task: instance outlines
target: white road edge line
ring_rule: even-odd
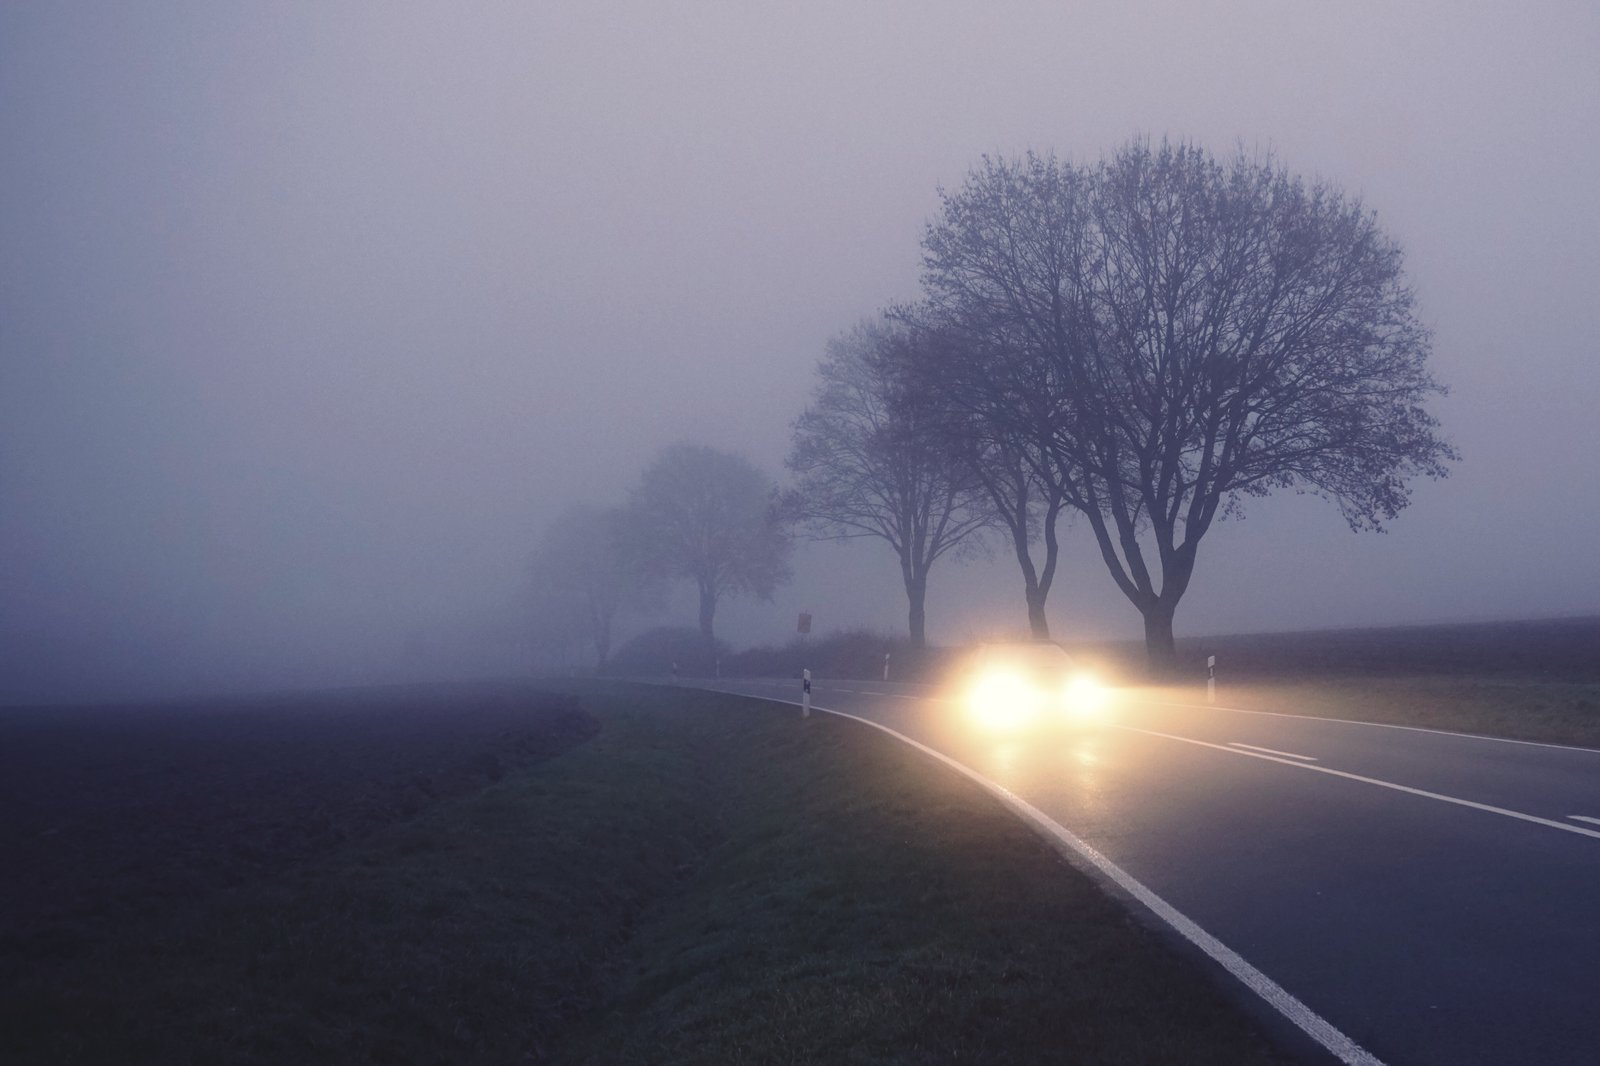
[[[1418,732],[1489,742],[1546,748],[1600,755],[1600,749],[1546,742],[1538,742],[1388,723],[1270,711],[1256,710],[1207,704],[1154,700],[1136,701],[1155,706],[1183,707],[1210,710],[1221,710],[1237,713],[1316,721]]]
[[[1322,773],[1457,805],[1595,838],[1600,838],[1600,830],[1589,829],[1525,813],[1340,770],[1241,749],[1178,735],[1130,726],[1119,726],[1125,730],[1206,747],[1233,754],[1270,761],[1315,772]]]
[[[1011,791],[952,758],[886,726],[845,712],[813,707],[818,710],[865,724],[888,734],[938,760],[982,786],[1046,836],[1080,856],[1215,961],[1347,1066],[1384,1066],[1381,1062],[1279,985],[1131,875],[1127,873],[1086,842]]]
[[[1600,825],[1600,818],[1581,815],[1568,815],[1567,817],[1571,819],[1597,825]]]
[[[1290,753],[1240,742],[1232,741],[1228,746],[1264,753],[1313,762],[1318,761],[1315,757]]]
[[[1233,976],[1303,1032],[1347,1066],[1385,1066],[1379,1060],[1257,968],[1076,835],[1009,790],[958,761],[891,728],[853,714],[812,705],[812,710],[850,719],[886,733],[932,757],[979,784],[1058,847],[1079,857],[1139,902]],[[799,706],[794,700],[773,701]]]

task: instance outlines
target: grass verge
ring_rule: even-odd
[[[84,958],[23,983],[0,1006],[9,1062],[312,1063],[1098,1062],[1260,1063],[1288,1061],[1207,977],[1059,857],[976,786],[874,731],[824,716],[811,719],[712,693],[589,684],[578,690],[601,732],[557,757],[273,879],[232,889],[179,919],[128,929]]]
[[[1338,677],[1218,685],[1217,702],[1224,706],[1371,722],[1600,749],[1600,685],[1595,682],[1449,676],[1413,676],[1358,678]],[[1203,687],[1161,691],[1162,697],[1192,703],[1206,702]]]
[[[808,1062],[885,1063],[959,1062],[1246,1063],[1286,1061],[1207,979],[972,783],[882,734],[825,715],[802,724],[791,712],[760,712],[745,743],[750,756],[725,782],[729,830],[686,891],[654,911],[640,929],[611,1005],[563,1049],[564,1058],[581,1063]]]

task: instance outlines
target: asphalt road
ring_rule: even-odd
[[[959,707],[916,685],[816,681],[812,702],[887,726],[939,751],[1016,794],[1108,858],[1378,1059],[1390,1064],[1600,1063],[1600,752],[1193,705],[1154,704],[1126,696],[1107,727],[1010,737],[983,736],[960,721]],[[798,681],[703,681],[695,686],[798,701]]]

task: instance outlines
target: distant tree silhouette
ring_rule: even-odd
[[[699,598],[699,631],[708,642],[714,640],[714,616],[718,603],[726,594],[744,594],[766,599],[788,578],[792,542],[779,509],[776,488],[768,477],[740,456],[699,445],[682,443],[667,447],[645,471],[627,507],[625,525],[627,541],[649,571],[666,577],[687,579],[695,583]]]
[[[1444,476],[1455,455],[1422,405],[1442,390],[1427,370],[1430,335],[1416,319],[1399,246],[1380,230],[1371,212],[1327,183],[1301,181],[1270,160],[1237,155],[1224,163],[1192,145],[1133,141],[1096,167],[1081,167],[1047,156],[983,160],[958,191],[947,193],[923,240],[925,314],[962,340],[960,358],[929,359],[920,386],[927,394],[984,419],[991,435],[1048,456],[1068,504],[1085,514],[1112,579],[1143,615],[1151,667],[1164,672],[1174,661],[1173,615],[1192,578],[1200,542],[1218,516],[1241,510],[1243,499],[1286,487],[1331,498],[1353,529],[1379,529],[1408,503],[1410,478]]]
[[[610,655],[615,618],[625,605],[646,605],[653,594],[650,575],[630,550],[622,511],[578,504],[567,509],[547,527],[529,562],[528,578],[536,635],[549,644],[571,643],[567,633],[581,638],[593,651],[596,667],[604,664]]]
[[[940,424],[898,376],[909,357],[896,349],[917,343],[915,333],[896,322],[868,320],[832,340],[817,370],[819,380],[811,405],[797,421],[788,464],[798,481],[786,498],[790,511],[820,539],[871,537],[886,541],[897,553],[908,602],[909,636],[914,648],[926,647],[926,590],[932,564],[965,543],[991,522],[980,485],[962,456],[943,446],[937,436]]]

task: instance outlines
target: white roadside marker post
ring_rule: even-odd
[[[1207,682],[1207,695],[1208,703],[1214,704],[1215,700],[1215,669],[1216,659],[1215,655],[1209,655],[1207,662],[1208,675]]]
[[[811,704],[811,671],[808,669],[803,669],[802,673],[803,677],[802,686],[802,714],[803,718],[808,718],[810,714]]]
[[[883,681],[888,683],[889,677],[889,669],[890,653],[886,652],[884,656],[883,675]]]

